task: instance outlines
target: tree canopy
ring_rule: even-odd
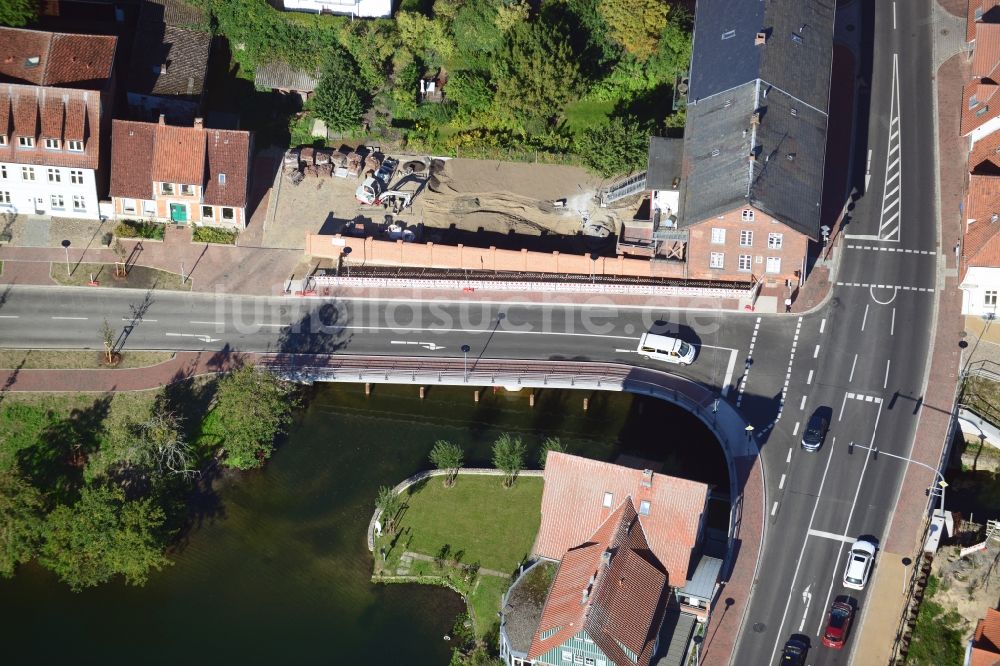
[[[28,561],[33,558],[40,543],[43,531],[43,503],[41,493],[29,483],[14,469],[0,471],[0,577],[8,578],[12,576],[17,565]]]
[[[81,492],[80,498],[73,506],[59,505],[47,516],[39,561],[53,572],[74,591],[97,585],[121,574],[127,584],[142,585],[152,569],[159,570],[172,563],[162,554],[165,542],[163,531],[165,515],[149,498],[127,501],[121,488],[85,487]]]
[[[38,0],[0,0],[0,25],[16,27],[22,27],[37,19],[39,3]]]
[[[633,117],[615,117],[603,124],[589,128],[577,137],[576,150],[588,166],[594,171],[605,177],[636,170],[646,164],[650,130]]]
[[[494,443],[492,449],[494,466],[503,472],[503,483],[505,487],[511,487],[524,466],[524,460],[526,448],[520,436],[502,433]]]
[[[647,60],[656,49],[661,32],[666,26],[669,8],[666,0],[601,0],[598,4],[598,10],[607,25],[612,36],[628,52],[640,60]]]
[[[222,438],[225,465],[245,470],[259,467],[273,452],[275,439],[290,424],[292,409],[299,403],[292,386],[267,371],[259,371],[250,363],[227,374],[220,379],[211,416],[213,433]]]
[[[457,476],[459,469],[463,466],[464,460],[464,452],[460,445],[444,440],[438,440],[430,452],[429,457],[432,463],[440,470],[445,470],[447,473],[444,480],[445,487],[453,485]]]

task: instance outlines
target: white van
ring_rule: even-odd
[[[677,338],[649,333],[644,333],[641,338],[637,350],[638,354],[645,358],[686,365],[695,361],[696,351],[694,346]]]

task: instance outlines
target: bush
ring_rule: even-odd
[[[165,225],[157,222],[127,219],[119,222],[114,232],[117,237],[122,238],[137,238],[162,240],[164,236]]]
[[[199,226],[194,228],[193,237],[193,242],[198,242],[224,244],[235,244],[238,234],[236,230]]]

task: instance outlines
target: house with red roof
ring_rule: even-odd
[[[985,618],[979,620],[974,634],[968,645],[964,666],[1000,666],[1000,611],[993,609],[988,609]]]
[[[967,27],[967,39],[971,46],[971,79],[963,88],[963,107],[961,119],[961,134],[970,138],[973,145],[1000,128],[1000,96],[996,95],[1000,87],[1000,9],[996,0],[970,0]]]
[[[112,129],[111,194],[115,217],[142,218],[181,224],[193,223],[243,229],[245,225],[253,142],[252,133],[245,131],[204,128],[201,118],[196,118],[192,127],[167,126],[162,115],[158,123],[115,120]]]
[[[0,27],[0,212],[23,214],[96,219],[100,215],[98,201],[107,192],[109,144],[108,138],[115,85],[114,68],[117,40],[114,36],[68,34]]]
[[[658,652],[665,615],[673,615],[669,633],[682,632],[681,650],[686,649],[696,618],[679,612],[679,589],[691,584],[688,573],[701,568],[699,555],[709,490],[706,484],[552,451],[546,459],[540,526],[533,550],[538,562],[523,571],[505,596],[501,612],[500,655],[509,666],[581,664],[585,666],[646,666]],[[710,602],[715,590],[715,579],[705,594]]]

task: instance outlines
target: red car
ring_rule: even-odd
[[[822,644],[827,647],[838,649],[843,647],[848,634],[853,617],[854,611],[852,604],[837,601],[832,604],[830,611],[827,624],[822,637]]]

